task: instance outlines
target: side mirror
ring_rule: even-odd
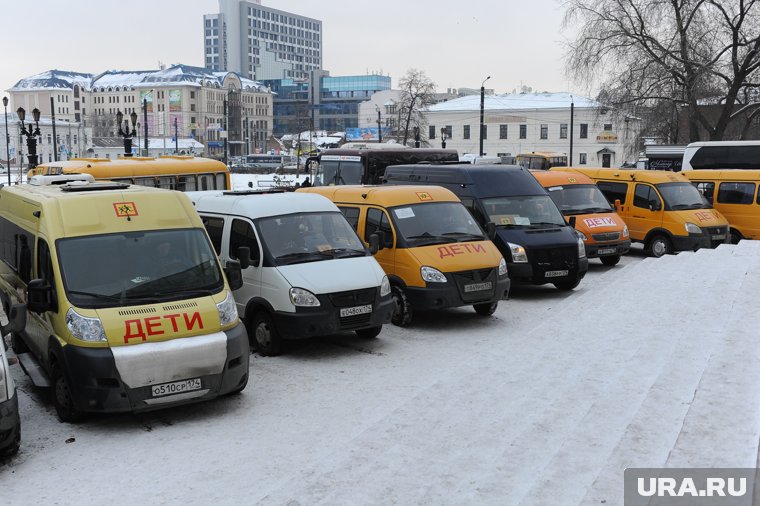
[[[17,333],[22,331],[26,325],[26,310],[27,306],[24,304],[15,304],[9,309],[8,320],[8,324],[0,326],[0,332],[3,336],[9,333]]]
[[[227,260],[224,270],[230,289],[234,291],[242,287],[243,285],[243,281],[241,263],[237,260]]]
[[[34,279],[29,281],[27,288],[27,306],[30,311],[40,314],[51,309],[52,307],[52,288],[48,282],[42,279]]]
[[[622,204],[620,200],[621,199],[615,199],[614,204],[615,211],[618,213],[621,213],[622,211]]]
[[[495,239],[496,235],[496,227],[495,223],[491,222],[487,222],[485,228],[486,234],[489,240],[491,240]]]
[[[661,204],[658,202],[650,202],[649,207],[650,211],[659,211],[661,208]]]
[[[250,248],[245,246],[238,247],[236,252],[236,256],[239,262],[241,269],[246,269],[252,264],[251,259],[251,255]]]
[[[369,240],[369,250],[372,255],[376,254],[380,249],[380,241],[379,237],[377,233],[374,233],[370,235]]]
[[[569,225],[573,228],[575,229],[576,227],[577,216],[570,216],[569,219]]]

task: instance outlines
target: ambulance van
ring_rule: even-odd
[[[393,323],[402,327],[410,324],[415,310],[448,308],[471,305],[479,315],[493,315],[500,300],[507,297],[510,285],[506,263],[501,254],[454,194],[445,188],[425,186],[384,186],[335,186],[301,189],[296,192],[320,193],[335,203],[365,243],[379,242],[375,257],[390,279],[391,291],[394,302]]]
[[[536,178],[546,190],[565,218],[581,236],[585,244],[587,258],[599,258],[604,265],[613,266],[619,262],[622,255],[629,251],[631,243],[628,228],[621,217],[614,210],[601,192],[590,178],[577,172],[553,171],[531,171]]]
[[[760,183],[760,170],[748,170],[731,169],[727,170],[691,170],[683,173],[717,211],[724,215],[730,225],[730,241],[735,244],[744,239],[760,239],[760,193],[758,193],[758,183]]]
[[[658,257],[678,251],[694,251],[700,248],[712,248],[729,241],[729,223],[722,214],[711,207],[683,174],[668,171],[597,168],[562,168],[567,171],[577,171],[591,178],[627,224],[632,241],[643,243],[648,254]]]
[[[75,422],[88,412],[134,412],[199,401],[242,390],[248,382],[249,346],[244,326],[239,319],[231,290],[241,285],[240,263],[230,262],[222,268],[192,203],[183,193],[110,182],[95,182],[91,175],[33,176],[27,184],[0,188],[0,296],[5,309],[18,302],[26,303],[26,326],[12,336],[13,349],[35,385],[51,387],[53,404],[61,421]]]
[[[243,268],[243,286],[234,292],[238,310],[247,326],[250,339],[261,355],[276,355],[282,351],[283,340],[301,339],[332,334],[343,331],[354,331],[359,337],[374,338],[380,333],[383,324],[390,322],[393,305],[388,278],[336,206],[324,196],[278,191],[242,191],[238,192],[192,192],[188,193],[202,219],[217,253],[223,259],[239,259]]]

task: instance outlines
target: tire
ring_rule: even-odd
[[[282,339],[274,325],[271,317],[269,313],[265,311],[258,311],[253,315],[251,326],[251,339],[253,345],[262,356],[275,356],[280,354],[282,350]]]
[[[365,339],[372,339],[377,337],[380,333],[382,329],[381,325],[377,326],[362,329],[359,329],[355,331],[358,337]]]
[[[392,324],[402,327],[408,326],[411,322],[413,314],[412,308],[402,288],[398,286],[393,286],[392,288],[391,295],[395,305],[391,320]]]
[[[741,234],[741,233],[734,229],[730,229],[730,243],[733,244],[738,244],[743,238]]]
[[[673,254],[673,247],[671,242],[666,236],[660,235],[656,235],[650,239],[647,245],[647,250],[648,254],[656,258],[659,258],[667,254]]]
[[[485,316],[491,316],[496,310],[498,306],[498,302],[491,302],[493,303],[488,303],[474,304],[473,307],[475,311],[478,315]]]
[[[51,368],[51,379],[52,383],[51,388],[52,400],[58,416],[59,420],[66,423],[76,423],[84,419],[84,414],[75,407],[71,395],[70,388],[60,365],[54,362]]]
[[[604,256],[600,257],[600,259],[603,265],[611,267],[617,265],[621,259],[620,255],[613,255],[611,256]]]
[[[553,283],[556,288],[562,291],[568,291],[572,290],[578,286],[581,280],[580,278],[576,278],[576,279]]]

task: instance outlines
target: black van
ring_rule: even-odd
[[[386,169],[384,182],[388,184],[427,184],[445,187],[457,195],[479,223],[486,229],[489,222],[496,225],[496,235],[494,241],[508,263],[509,275],[512,283],[553,284],[560,290],[571,290],[577,286],[588,270],[588,263],[583,242],[572,227],[568,226],[564,218],[544,188],[528,170],[518,166],[495,165],[449,164],[445,165],[420,164],[391,166]]]

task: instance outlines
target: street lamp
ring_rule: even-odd
[[[441,137],[442,149],[445,149],[446,147],[446,135],[447,131],[445,127],[443,127],[440,129],[441,133]]]
[[[10,139],[8,130],[7,111],[8,97],[4,96],[2,100],[4,107],[5,126],[6,142],[6,157],[8,176],[8,185],[11,185],[10,165],[9,150],[9,143]]]
[[[136,130],[138,138],[138,155],[141,156],[141,140],[140,131],[141,125],[139,121],[136,124]]]
[[[119,126],[118,134],[124,138],[124,157],[132,157],[132,137],[136,135],[137,114],[133,111],[130,115],[130,119],[132,127],[131,132],[129,126],[129,121],[125,120],[123,121],[124,129],[122,129],[122,121],[124,116],[122,112],[118,109],[116,116],[118,128]]]
[[[413,129],[414,138],[415,144],[414,148],[419,148],[420,146],[420,129],[418,126],[414,126]]]
[[[36,151],[37,143],[37,136],[40,136],[40,132],[38,123],[40,118],[40,111],[36,108],[32,111],[35,127],[33,131],[31,123],[28,127],[28,132],[24,124],[25,118],[25,110],[19,106],[17,112],[20,122],[21,133],[27,138],[28,157],[30,170],[36,167],[38,163],[38,156]]]
[[[381,117],[381,112],[380,107],[376,106],[377,117],[378,131],[378,143],[382,143],[382,138]]]
[[[480,126],[479,155],[483,156],[484,124],[484,96],[485,92],[484,83],[492,77],[488,75],[482,82],[480,92],[481,92],[480,99]]]

